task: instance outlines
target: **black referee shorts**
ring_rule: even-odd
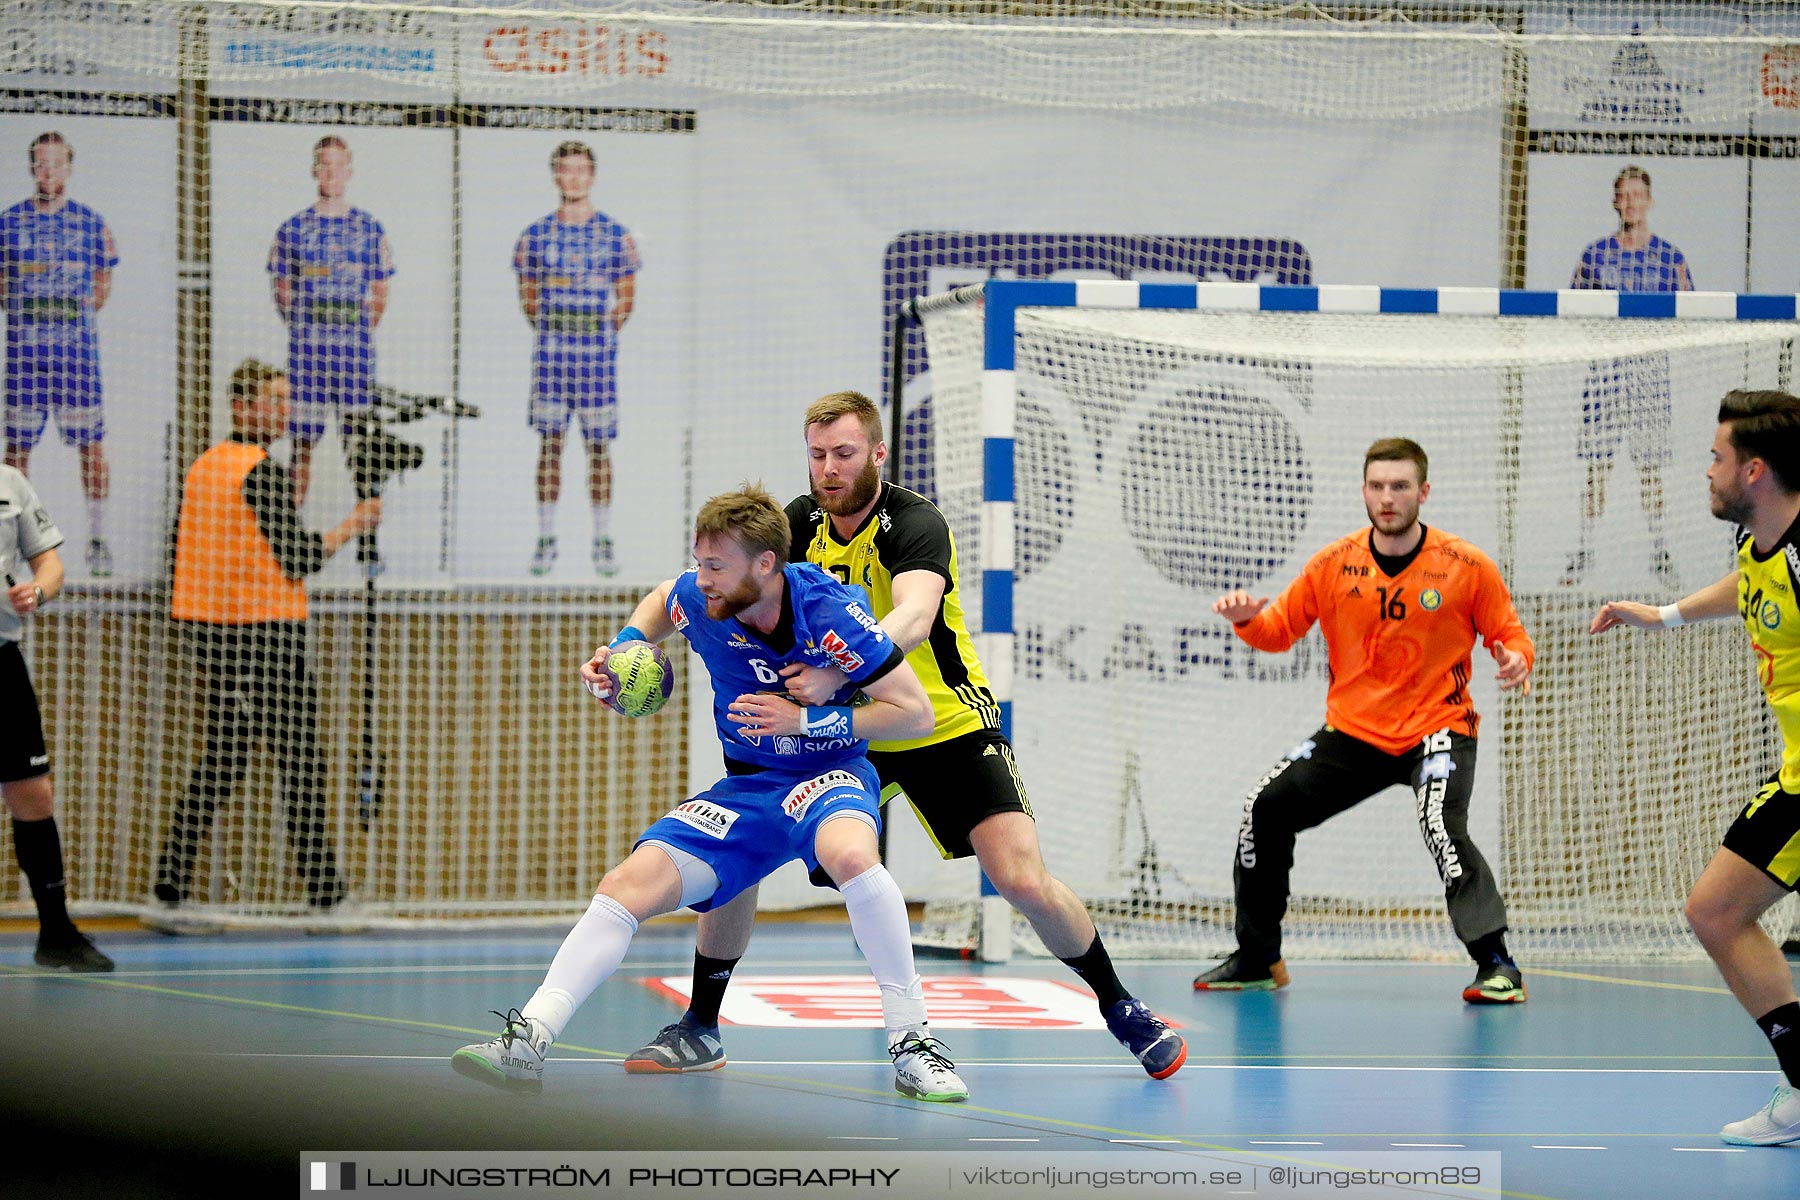
[[[0,784],[37,778],[50,773],[51,765],[41,723],[41,714],[21,650],[17,642],[0,642],[0,712],[5,714],[0,720]]]

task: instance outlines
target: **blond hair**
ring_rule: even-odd
[[[813,402],[806,411],[803,431],[820,424],[829,424],[844,416],[853,415],[857,417],[872,447],[884,440],[879,409],[867,396],[855,391],[841,391],[828,394]]]
[[[730,536],[754,559],[765,551],[774,552],[778,566],[787,563],[792,533],[786,514],[774,497],[759,484],[747,483],[739,490],[714,496],[700,508],[695,521],[695,540]]]

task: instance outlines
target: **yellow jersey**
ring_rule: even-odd
[[[865,591],[877,621],[895,609],[892,586],[895,575],[925,569],[944,577],[946,587],[927,639],[905,656],[931,700],[936,720],[931,734],[912,740],[871,743],[871,751],[890,752],[937,744],[975,731],[1000,728],[1000,714],[964,620],[954,539],[943,515],[928,499],[914,492],[884,481],[874,509],[848,540],[837,535],[831,520],[810,495],[795,498],[786,508],[792,534],[790,559],[815,563],[840,581]]]
[[[1738,530],[1738,610],[1748,632],[1757,662],[1758,677],[1783,735],[1784,748],[1779,780],[1783,792],[1800,792],[1800,545],[1795,545],[1800,529],[1798,522],[1768,554],[1758,554],[1748,530]]]

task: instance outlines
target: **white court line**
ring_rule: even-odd
[[[896,1141],[901,1140],[896,1136],[872,1136],[850,1135],[830,1135],[828,1140],[884,1141]]]
[[[997,1143],[1035,1143],[1040,1142],[1041,1138],[1031,1137],[972,1137],[967,1139],[970,1142]]]
[[[261,967],[209,968],[205,967],[151,968],[107,973],[107,979],[187,978],[200,977],[225,978],[283,976],[287,977],[396,976],[451,973],[472,975],[501,974],[532,971],[542,973],[546,964],[540,960],[515,964],[460,964],[456,963],[320,967]],[[805,970],[815,972],[837,970],[866,972],[866,964],[861,960],[767,963],[768,970]],[[659,974],[678,969],[689,970],[693,964],[689,962],[638,963],[615,973],[615,978],[631,978],[635,973]],[[21,967],[19,974],[3,973],[0,978],[44,978],[49,972]]]
[[[1531,1148],[1541,1150],[1564,1150],[1587,1151],[1606,1151],[1609,1147],[1599,1146],[1555,1145],[1532,1145]]]
[[[1402,1148],[1466,1148],[1465,1144],[1455,1143],[1390,1143],[1391,1147]]]
[[[1433,1073],[1561,1073],[1636,1075],[1647,1074],[1702,1075],[1768,1075],[1767,1069],[1691,1069],[1428,1067],[1280,1066],[1217,1064],[1189,1064],[1183,1071],[1198,1069],[1259,1071],[1409,1071]],[[285,1058],[348,1061],[431,1061],[436,1055],[246,1052],[213,1052],[204,1057],[235,1058]],[[957,1059],[957,1067],[1060,1070],[1064,1071],[1083,1069],[1114,1071],[1121,1069],[1118,1061],[1066,1062]],[[892,1066],[888,1060],[752,1060],[733,1058],[731,1064],[748,1067],[847,1067]],[[579,1057],[553,1058],[546,1061],[613,1066],[620,1061],[583,1055]],[[731,1026],[735,1029],[747,1030],[761,1027]],[[870,1030],[846,1030],[842,1032],[866,1033]]]
[[[1109,1142],[1116,1144],[1182,1144],[1181,1139],[1167,1138],[1141,1138],[1139,1139],[1109,1139]]]
[[[1746,1153],[1746,1149],[1733,1147],[1672,1147],[1671,1149],[1678,1152],[1723,1153],[1730,1153],[1739,1154]]]
[[[1248,1144],[1257,1145],[1281,1145],[1304,1146],[1324,1146],[1324,1141],[1296,1140],[1260,1140],[1250,1139]]]

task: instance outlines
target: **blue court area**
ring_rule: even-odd
[[[0,996],[13,1038],[0,1081],[17,1195],[290,1194],[301,1150],[902,1149],[1012,1151],[1100,1150],[1166,1163],[1174,1156],[1292,1163],[1333,1151],[1468,1149],[1501,1153],[1505,1196],[1570,1198],[1800,1197],[1800,1148],[1735,1150],[1717,1141],[1717,1128],[1765,1103],[1776,1079],[1767,1045],[1706,964],[1527,968],[1528,1004],[1475,1008],[1459,1001],[1465,964],[1294,963],[1290,990],[1237,996],[1193,993],[1194,963],[1125,962],[1121,975],[1189,1038],[1188,1064],[1168,1082],[1154,1082],[1101,1030],[939,1030],[973,1096],[965,1105],[928,1105],[896,1096],[878,1030],[726,1027],[727,1067],[673,1078],[625,1075],[619,1060],[680,1013],[680,1003],[650,981],[689,973],[690,925],[663,921],[643,930],[623,968],[578,1015],[552,1054],[542,1097],[518,1098],[453,1074],[450,1051],[498,1030],[489,1012],[525,1001],[560,941],[560,930],[417,935],[172,937],[115,930],[97,938],[120,966],[113,976],[50,974],[31,968],[29,935],[0,934]],[[864,968],[845,926],[765,922],[739,976],[861,976]],[[1054,960],[1023,959],[1003,966],[921,959],[925,975],[1073,980]]]

